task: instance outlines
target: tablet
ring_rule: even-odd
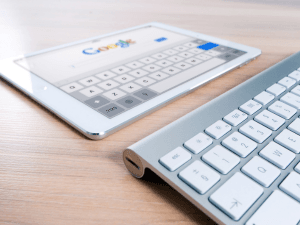
[[[143,25],[65,45],[0,61],[0,72],[2,77],[42,105],[54,113],[89,138],[94,139],[101,139],[164,105],[169,102],[191,91],[209,81],[223,74],[248,62],[261,54],[261,50],[228,41],[159,23],[150,23]]]

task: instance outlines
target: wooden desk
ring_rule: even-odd
[[[193,93],[186,96],[101,141],[90,141],[69,126],[4,81],[0,79],[0,224],[64,224],[165,224],[215,224],[211,220],[154,174],[147,175],[146,179],[139,180],[132,177],[126,169],[122,161],[122,152],[125,148],[193,110],[290,55],[300,50],[300,4],[294,0],[283,0],[276,5],[269,1],[269,6],[251,1],[190,0],[186,1],[174,0],[158,0],[96,1],[91,0],[42,1],[0,0],[0,55],[1,59],[50,47],[153,21],[157,21],[263,49],[262,54],[257,60],[206,85]]]

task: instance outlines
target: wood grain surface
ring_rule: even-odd
[[[122,161],[122,152],[125,148],[218,96],[288,56],[300,50],[300,4],[294,0],[264,1],[178,0],[132,0],[122,1],[78,0],[52,1],[30,0],[0,0],[0,59],[28,53],[66,43],[107,33],[148,22],[156,21],[256,47],[262,49],[262,55],[256,60],[208,84],[188,95],[125,128],[101,141],[90,141],[75,130],[4,81],[0,79],[0,224],[64,224],[161,224],[194,224],[211,225],[215,223],[175,191],[152,172],[147,173],[144,179],[135,179],[127,171]]]

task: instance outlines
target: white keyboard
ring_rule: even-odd
[[[300,224],[300,100],[300,52],[279,63],[216,99],[133,145],[124,151],[124,162],[131,173],[137,177],[142,177],[145,168],[150,168],[200,209],[209,215],[219,224],[274,225],[295,225]]]

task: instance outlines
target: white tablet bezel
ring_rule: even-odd
[[[150,112],[155,110],[172,100],[233,69],[244,64],[253,59],[261,54],[260,50],[255,48],[239,44],[202,34],[182,29],[159,23],[154,22],[150,23],[119,31],[95,37],[72,43],[67,44],[52,48],[0,61],[0,76],[9,82],[42,105],[54,113],[89,138],[94,139],[101,139],[125,126]],[[193,37],[214,42],[218,44],[230,47],[247,52],[247,53],[202,75],[180,85],[146,102],[120,114],[110,119],[104,116],[53,85],[18,65],[14,61],[18,59],[43,53],[63,48],[93,40],[148,26],[149,25],[187,35]]]

